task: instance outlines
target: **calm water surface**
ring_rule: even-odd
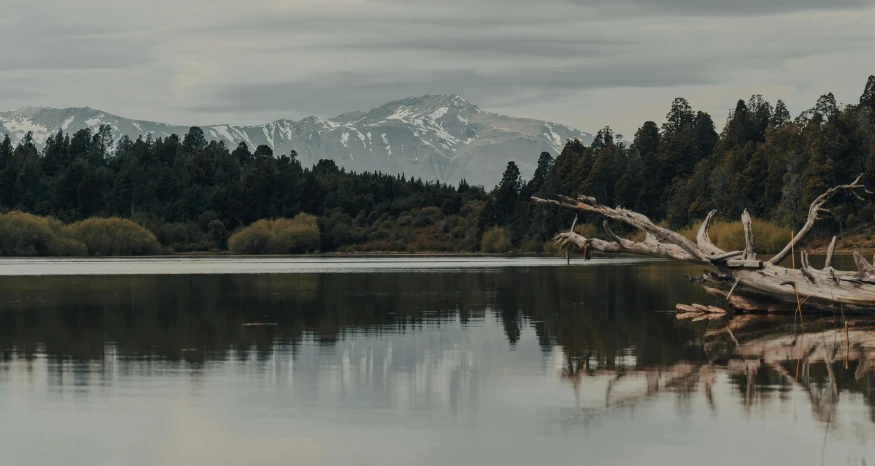
[[[183,259],[172,261],[0,260],[0,465],[361,465],[794,464],[875,464],[875,347],[866,342],[875,326],[861,320],[844,332],[841,318],[808,321],[804,335],[791,318],[749,316],[692,322],[668,313],[678,302],[724,305],[681,276],[697,274],[702,267],[627,259],[565,263],[559,259],[417,258],[376,259]]]

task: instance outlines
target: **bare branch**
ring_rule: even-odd
[[[718,288],[706,288],[707,292],[725,297],[737,309],[775,311],[793,311],[798,309],[797,296],[804,296],[807,310],[834,311],[841,307],[847,311],[875,311],[875,267],[859,254],[854,254],[859,272],[837,271],[831,267],[837,239],[833,237],[824,269],[811,268],[808,251],[802,253],[802,268],[797,270],[777,265],[809,230],[819,214],[824,212],[823,204],[838,191],[864,189],[857,179],[853,184],[834,187],[816,199],[810,209],[809,222],[791,241],[784,251],[767,263],[757,260],[751,217],[746,210],[742,216],[746,246],[744,251],[724,252],[711,242],[708,232],[715,214],[711,211],[700,228],[694,244],[679,233],[656,225],[645,216],[619,207],[611,208],[599,204],[594,198],[582,196],[578,199],[561,196],[559,201],[533,198],[536,202],[555,205],[580,211],[599,214],[606,218],[627,224],[645,232],[645,241],[638,242],[618,236],[605,221],[604,227],[610,241],[584,237],[572,230],[556,236],[555,241],[561,247],[576,245],[587,254],[592,250],[610,253],[626,253],[702,264],[714,268],[717,272],[706,272],[703,278],[715,283]]]
[[[870,192],[860,182],[863,175],[862,173],[855,181],[847,185],[841,185],[831,188],[822,194],[811,203],[809,210],[809,215],[807,221],[792,240],[785,246],[783,250],[773,257],[769,262],[772,264],[777,265],[789,255],[791,251],[804,237],[813,227],[818,217],[818,213],[824,210],[823,205],[838,192],[842,190],[848,190],[863,189],[866,193]]]
[[[724,251],[713,244],[709,236],[709,231],[714,217],[717,212],[716,210],[712,210],[706,217],[699,229],[697,235],[697,244],[700,249],[712,255],[720,255],[724,253]]]
[[[645,216],[625,209],[615,209],[600,205],[593,197],[581,196],[578,200],[565,196],[559,196],[563,201],[547,200],[533,197],[534,202],[550,204],[582,211],[600,214],[608,218],[622,222],[642,230],[665,242],[675,244],[691,258],[686,260],[706,264],[712,263],[707,254],[679,233],[658,226]],[[634,243],[640,245],[647,245],[647,249],[652,249],[668,251],[668,247],[660,245],[656,246],[645,241],[645,243]],[[652,251],[643,255],[653,255]],[[664,257],[665,251],[659,256]]]
[[[811,268],[809,260],[809,251],[804,249],[800,251],[800,256],[801,268],[806,269],[807,269]]]
[[[832,268],[831,266],[832,260],[834,255],[837,242],[837,238],[835,235],[832,239],[828,249],[823,270],[827,270]]]
[[[859,278],[866,278],[870,276],[875,275],[875,267],[866,260],[859,252],[855,251],[853,254],[854,259],[859,272]]]
[[[742,223],[744,228],[745,240],[746,245],[743,256],[743,260],[757,260],[757,254],[752,231],[752,220],[746,208],[742,215]]]
[[[588,249],[608,253],[626,253],[682,261],[695,262],[698,260],[675,245],[658,243],[636,242],[620,238],[622,244],[615,241],[606,241],[594,238],[586,238],[574,232],[566,232],[556,235],[554,241],[560,248],[572,244],[577,245],[581,251]]]

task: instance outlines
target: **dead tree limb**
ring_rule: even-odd
[[[758,261],[751,218],[746,209],[742,216],[746,245],[744,251],[724,251],[711,242],[709,233],[716,211],[710,212],[699,229],[694,243],[679,233],[657,225],[644,215],[620,207],[612,208],[602,205],[593,197],[580,196],[576,199],[560,195],[558,200],[533,198],[536,203],[548,204],[594,214],[626,224],[645,232],[645,240],[640,242],[623,238],[616,234],[605,221],[603,225],[609,241],[593,238],[586,238],[572,230],[556,236],[555,241],[562,248],[574,245],[587,253],[592,250],[608,253],[624,253],[701,264],[716,269],[717,273],[706,273],[703,277],[714,284],[708,291],[727,297],[731,304],[744,309],[755,310],[757,301],[770,302],[762,306],[763,310],[776,310],[787,304],[795,304],[797,297],[805,300],[805,308],[815,310],[837,310],[840,305],[846,310],[860,310],[875,311],[875,267],[856,252],[854,257],[859,272],[835,271],[831,265],[835,250],[836,238],[830,244],[824,269],[815,269],[810,265],[807,251],[802,252],[801,271],[778,265],[812,228],[827,201],[841,190],[862,190],[869,193],[857,177],[853,183],[834,187],[825,192],[812,203],[806,223],[777,256],[766,262]],[[805,279],[797,280],[799,271]]]
[[[802,240],[813,227],[816,222],[819,213],[824,211],[823,206],[827,201],[840,191],[845,190],[853,190],[860,189],[869,192],[861,182],[862,174],[850,184],[846,185],[840,185],[829,189],[814,200],[810,206],[807,221],[799,231],[785,247],[769,261],[771,264],[776,265],[783,261],[790,253],[793,248]]]

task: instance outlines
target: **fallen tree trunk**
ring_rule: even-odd
[[[788,268],[779,265],[813,227],[826,202],[840,191],[867,191],[860,181],[862,175],[850,184],[833,187],[821,195],[810,205],[808,220],[782,251],[765,263],[757,258],[750,216],[745,209],[742,216],[746,246],[743,251],[725,251],[714,245],[708,234],[716,211],[711,211],[699,228],[695,243],[679,233],[657,225],[644,215],[620,207],[612,208],[599,204],[595,198],[587,196],[572,197],[562,196],[557,200],[533,198],[535,202],[552,205],[600,215],[645,231],[645,241],[637,242],[622,238],[613,232],[605,220],[604,229],[612,241],[584,237],[572,230],[558,234],[555,239],[560,248],[577,247],[588,254],[592,250],[608,253],[625,253],[701,264],[714,269],[717,273],[706,273],[701,280],[709,282],[708,292],[724,296],[734,307],[746,310],[777,311],[781,310],[846,311],[875,311],[875,267],[857,252],[854,256],[858,272],[838,271],[831,266],[837,238],[831,242],[824,268],[816,269],[809,264],[807,251],[802,251],[799,268]]]

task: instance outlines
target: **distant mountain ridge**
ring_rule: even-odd
[[[375,171],[454,183],[463,178],[470,183],[490,187],[497,183],[508,161],[516,161],[524,177],[531,177],[540,152],[558,154],[568,139],[579,139],[588,144],[593,135],[566,126],[533,119],[515,118],[485,111],[458,95],[430,95],[393,101],[367,112],[355,111],[327,119],[308,117],[298,121],[282,119],[261,125],[219,125],[201,126],[208,140],[223,141],[231,150],[243,141],[252,149],[263,144],[270,146],[276,155],[296,150],[303,165],[308,167],[321,159],[331,159],[351,172]],[[191,127],[129,119],[87,107],[59,109],[34,107],[24,107],[10,112],[0,112],[0,135],[7,134],[16,143],[30,130],[39,146],[60,129],[72,133],[84,128],[94,129],[104,124],[112,126],[115,141],[125,135],[133,139],[150,134],[155,138],[176,134],[182,137]]]

